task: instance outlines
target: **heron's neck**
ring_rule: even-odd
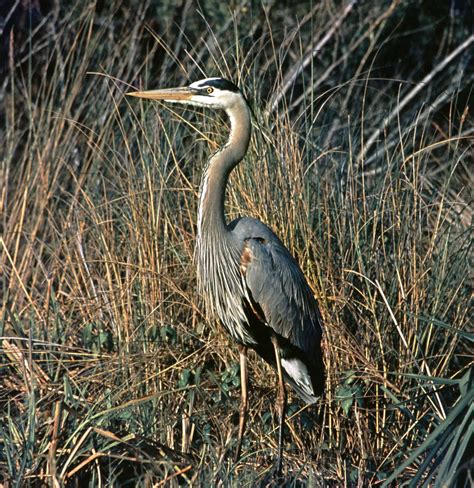
[[[250,115],[247,103],[243,100],[225,111],[230,118],[231,130],[227,143],[210,158],[201,185],[198,221],[198,233],[199,237],[216,233],[220,234],[227,232],[225,217],[225,208],[224,204],[226,188],[229,176],[232,170],[243,158],[247,150],[250,138],[251,128]]]

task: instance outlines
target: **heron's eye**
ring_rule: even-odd
[[[206,90],[208,94],[209,94],[213,93],[214,89],[212,87],[208,87]]]

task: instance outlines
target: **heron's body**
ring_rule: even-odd
[[[245,99],[234,83],[218,78],[211,78],[196,82],[185,88],[160,90],[132,93],[136,96],[193,105],[224,109],[232,122],[228,142],[210,158],[202,180],[198,220],[198,235],[196,253],[200,286],[212,311],[218,316],[232,338],[239,345],[242,377],[242,403],[237,456],[240,452],[241,441],[245,425],[247,398],[246,350],[250,347],[277,370],[279,378],[279,391],[277,404],[280,415],[280,430],[278,471],[281,471],[282,436],[286,395],[283,380],[290,384],[299,397],[308,403],[315,403],[323,391],[324,373],[320,344],[322,332],[320,316],[315,298],[300,268],[290,253],[270,228],[256,219],[245,217],[226,223],[224,206],[225,192],[230,172],[243,158],[247,150],[251,132],[250,111]]]
[[[256,219],[244,217],[231,222],[226,229],[226,246],[212,251],[218,253],[224,248],[227,256],[227,263],[225,268],[217,264],[218,260],[199,261],[200,282],[206,296],[212,297],[211,305],[232,338],[239,344],[253,349],[266,361],[276,368],[274,348],[271,339],[275,335],[279,340],[281,351],[283,372],[286,380],[306,403],[315,403],[323,390],[323,370],[320,347],[321,334],[318,309],[310,288],[293,257],[271,229]],[[236,279],[228,283],[221,274],[235,275]],[[208,279],[212,273],[214,280]]]

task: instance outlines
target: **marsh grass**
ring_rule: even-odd
[[[351,5],[342,8],[319,2],[299,18],[294,11],[285,25],[280,10],[237,6],[232,16],[226,11],[208,8],[197,14],[189,1],[178,15],[173,6],[146,3],[132,13],[124,3],[110,10],[90,4],[61,15],[55,10],[35,38],[40,54],[26,46],[23,57],[12,52],[2,93],[1,263],[2,269],[0,467],[5,485],[148,486],[208,485],[247,486],[271,483],[278,424],[274,415],[275,375],[255,355],[251,355],[251,409],[241,462],[232,464],[239,400],[238,355],[217,323],[207,316],[196,290],[193,257],[199,181],[205,159],[224,140],[227,121],[216,113],[176,109],[124,98],[130,88],[182,85],[203,75],[223,75],[239,82],[252,104],[254,133],[247,157],[233,175],[227,195],[228,216],[251,215],[268,222],[296,256],[317,296],[325,322],[324,349],[327,377],[325,397],[316,408],[307,408],[290,395],[285,467],[288,486],[361,486],[410,483],[469,484],[469,450],[472,446],[472,334],[469,328],[470,176],[473,131],[467,102],[473,77],[466,57],[473,40],[463,29],[442,37],[432,64],[406,73],[377,68],[380,52],[398,36],[394,29],[407,7],[396,1],[385,9]]]

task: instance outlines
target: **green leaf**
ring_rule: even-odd
[[[192,378],[192,374],[190,369],[184,368],[181,372],[180,377],[178,381],[178,387],[183,388],[191,384]]]

